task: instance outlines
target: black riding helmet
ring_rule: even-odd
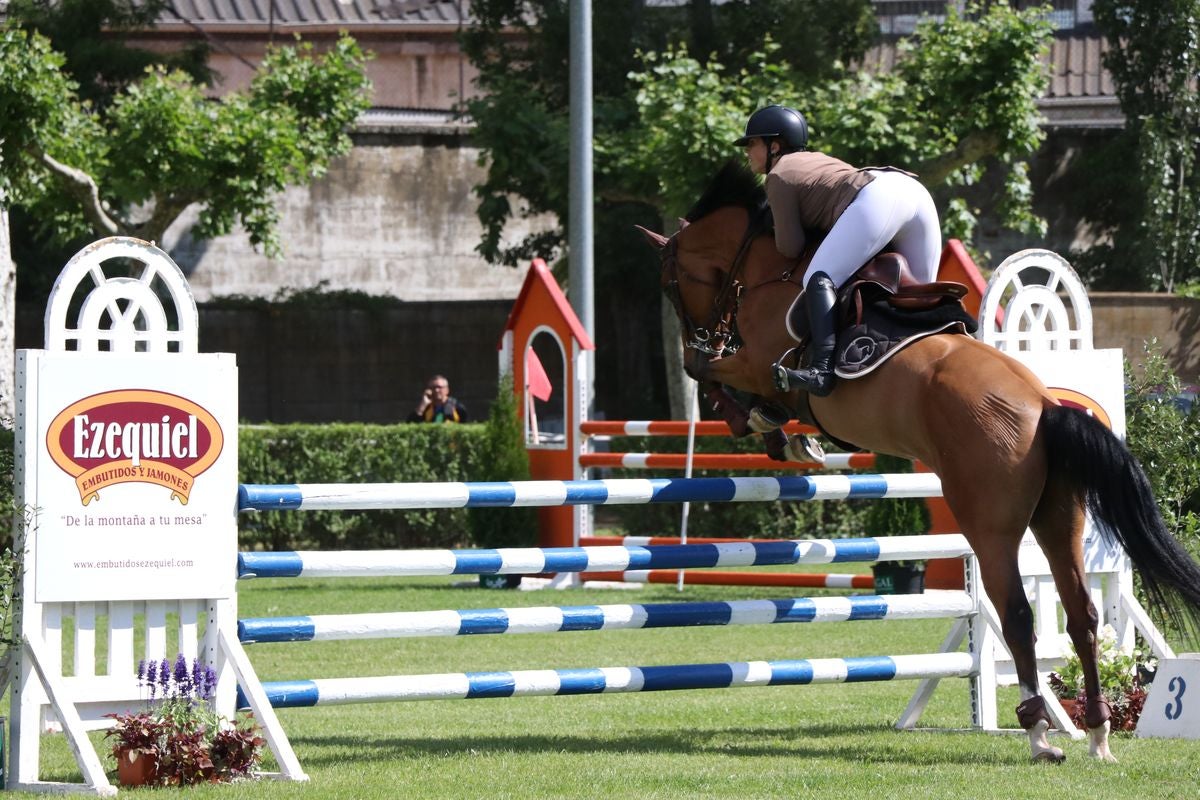
[[[732,144],[743,147],[755,138],[777,138],[782,140],[785,150],[804,150],[807,144],[808,128],[805,118],[800,112],[792,108],[775,104],[759,109],[750,116],[747,122],[744,135]]]

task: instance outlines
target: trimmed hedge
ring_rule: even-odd
[[[240,427],[239,481],[258,484],[436,482],[496,480],[493,470],[496,463],[512,464],[513,454],[497,453],[512,441],[490,433],[490,424],[320,424],[258,425]],[[273,511],[242,514],[239,520],[239,541],[242,548],[272,550],[307,549],[390,549],[483,546],[520,546],[536,539],[529,509],[483,509],[471,515],[463,508],[359,511]]]

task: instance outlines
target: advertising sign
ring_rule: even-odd
[[[223,598],[233,595],[236,549],[237,429],[236,408],[237,376],[232,354],[130,354],[31,351],[24,354],[25,381],[37,411],[32,478],[37,539],[35,591],[37,602]]]

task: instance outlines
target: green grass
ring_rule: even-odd
[[[1068,764],[1056,767],[1029,764],[1025,737],[970,732],[967,681],[947,680],[941,684],[921,723],[932,730],[897,731],[892,728],[916,682],[669,692],[626,695],[377,704],[282,710],[280,716],[310,783],[273,782],[177,790],[188,797],[289,798],[706,798],[831,797],[1036,798],[1194,798],[1200,794],[1200,743],[1113,737],[1118,766],[1091,763],[1084,742],[1055,739],[1068,752]],[[261,680],[516,669],[623,666],[934,652],[948,629],[948,620],[731,627],[263,645],[248,649]],[[688,586],[682,597],[669,585],[633,591],[516,592],[458,588],[445,579],[301,581],[263,580],[240,584],[241,617],[348,612],[785,597],[785,590]],[[44,739],[42,778],[50,780],[80,780],[62,736]],[[1002,725],[1016,727],[1013,690],[1001,693]],[[93,735],[103,759],[111,765],[99,733]]]

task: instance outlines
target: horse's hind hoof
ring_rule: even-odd
[[[1042,763],[1059,764],[1065,762],[1066,758],[1065,754],[1058,748],[1052,747],[1035,754],[1030,758],[1033,763]]]
[[[1092,758],[1106,763],[1117,763],[1117,760],[1110,750],[1108,742],[1108,736],[1110,728],[1110,720],[1106,719],[1102,724],[1089,729],[1089,753]]]
[[[1036,763],[1062,763],[1065,759],[1065,755],[1061,749],[1050,744],[1047,735],[1050,725],[1050,721],[1044,710],[1044,700],[1040,697],[1036,696],[1025,701],[1018,707],[1017,712],[1019,721],[1025,715],[1035,717],[1036,721],[1026,729],[1031,747],[1031,760]]]

